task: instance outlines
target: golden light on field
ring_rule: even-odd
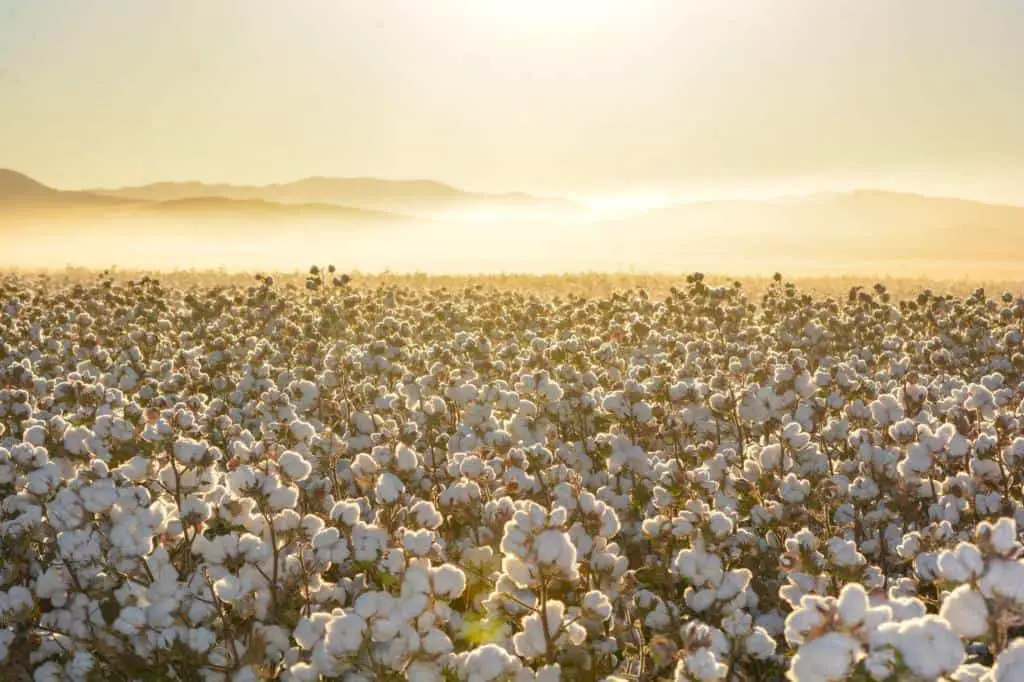
[[[309,244],[365,269],[675,270],[692,267],[764,272],[774,269],[884,268],[913,255],[920,272],[947,271],[949,252],[1008,266],[1017,253],[1000,241],[1018,229],[1012,212],[940,208],[907,198],[847,197],[835,205],[777,206],[778,198],[871,189],[1024,206],[1024,84],[1017,68],[1024,63],[1024,18],[1015,2],[883,2],[625,0],[366,2],[208,2],[142,3],[114,0],[93,4],[0,1],[0,164],[56,189],[98,191],[121,202],[183,200],[181,205],[80,212],[77,231],[88,244],[68,244],[66,222],[15,215],[39,243],[0,255],[11,262],[34,258],[45,244],[51,257],[75,262],[116,257],[182,264],[196,259],[243,268],[290,254],[287,268],[308,260]],[[864,234],[889,235],[891,248],[872,251],[856,242]],[[169,230],[180,236],[176,248],[151,249],[152,234]],[[964,238],[983,218],[991,236],[984,240]],[[370,184],[418,178],[412,186]],[[260,235],[240,245],[238,234]],[[772,247],[753,249],[757,237]]]

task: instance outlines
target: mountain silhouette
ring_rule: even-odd
[[[161,182],[124,188],[88,190],[93,194],[123,199],[161,201],[215,197],[230,199],[254,199],[285,204],[319,203],[388,210],[418,210],[423,211],[465,208],[498,207],[559,211],[568,211],[579,208],[566,199],[539,197],[518,192],[500,193],[469,192],[434,180],[393,180],[374,178],[348,178],[310,177],[293,182],[258,185],[211,184],[197,182]]]
[[[178,217],[195,216],[244,219],[263,218],[289,219],[294,218],[312,218],[337,220],[392,221],[411,218],[396,213],[329,203],[280,203],[257,198],[230,198],[205,194],[193,196],[190,191],[175,192],[127,193],[125,197],[86,191],[66,191],[55,189],[37,181],[24,174],[8,169],[0,169],[0,213],[10,217],[29,217],[42,213],[49,217],[72,218],[107,213],[122,216],[164,216]],[[186,188],[207,187],[197,183],[185,183]],[[161,183],[161,185],[178,185],[178,183]],[[166,194],[172,198],[159,198]]]

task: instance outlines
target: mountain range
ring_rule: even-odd
[[[386,233],[378,231],[382,251],[422,250],[433,244],[472,240],[478,251],[491,249],[497,229],[523,243],[532,258],[581,259],[580,254],[604,254],[634,264],[671,269],[683,262],[714,265],[738,259],[744,263],[789,262],[824,264],[841,259],[845,262],[999,262],[1010,268],[1024,256],[1024,207],[880,190],[821,193],[781,199],[690,201],[619,218],[591,211],[570,201],[515,193],[477,193],[429,180],[388,180],[368,178],[314,178],[265,186],[167,182],[125,188],[70,191],[54,189],[14,170],[0,170],[0,224],[26,223],[40,229],[53,225],[98,226],[103,223],[123,230],[155,218],[185,229],[204,230],[209,222],[241,228],[261,222],[297,229],[312,225],[330,232],[335,227],[392,226]],[[497,227],[473,221],[474,211],[499,211],[524,220]],[[459,209],[469,211],[470,220],[457,223],[442,218]],[[403,228],[415,221],[421,245],[416,248]]]
[[[370,178],[336,178],[314,177],[292,182],[260,186],[185,182],[161,182],[138,186],[70,191],[55,189],[14,170],[0,169],[0,213],[45,211],[49,213],[83,210],[122,214],[138,211],[147,215],[186,215],[291,218],[317,217],[334,219],[387,220],[420,218],[451,211],[489,209],[556,212],[567,212],[577,208],[568,200],[537,197],[522,193],[492,194],[466,191],[432,180],[390,180]]]

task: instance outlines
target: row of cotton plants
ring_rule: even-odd
[[[927,292],[897,301],[881,285],[836,299],[807,296],[781,280],[754,300],[740,286],[712,287],[693,274],[662,300],[637,289],[598,299],[467,289],[368,288],[315,267],[302,288],[257,275],[250,287],[173,287],[151,277],[123,283],[102,275],[89,285],[12,275],[0,278],[0,665],[3,680],[370,681],[734,680],[1007,682],[1024,680],[1024,405],[1024,301],[1009,295],[956,298]]]

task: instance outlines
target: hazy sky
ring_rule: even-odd
[[[131,184],[166,179],[264,183],[317,175],[436,178],[473,189],[600,193],[663,187],[767,184],[794,177],[881,185],[888,181],[920,184],[922,190],[969,188],[994,195],[1024,190],[1024,0],[792,0],[700,1],[418,0],[414,1],[100,0],[0,0],[0,163],[62,188]]]

